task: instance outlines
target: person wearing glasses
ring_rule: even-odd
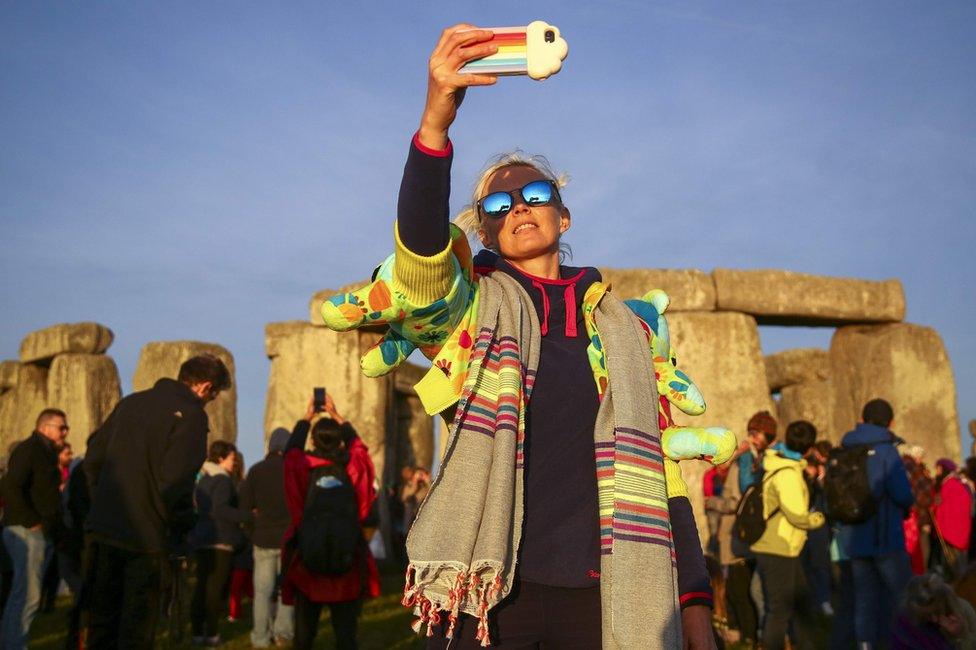
[[[91,499],[86,528],[90,539],[90,569],[81,593],[87,594],[90,613],[87,648],[153,648],[162,587],[162,573],[177,540],[181,540],[194,526],[193,495],[196,476],[206,458],[209,423],[204,406],[232,385],[230,374],[223,362],[214,355],[206,354],[190,358],[181,365],[177,378],[160,378],[151,389],[131,394],[120,401],[103,425],[89,437],[84,463]]]
[[[6,505],[5,514],[6,525],[3,531],[3,542],[11,557],[13,569],[13,581],[0,626],[0,647],[12,649],[26,648],[31,624],[40,605],[43,576],[50,561],[55,543],[62,533],[59,455],[69,431],[66,414],[59,409],[47,408],[38,415],[34,432],[14,448],[9,460],[7,473],[3,477],[2,489]]]
[[[561,239],[573,223],[562,193],[563,181],[543,158],[514,153],[497,158],[478,176],[471,203],[454,222],[477,237],[485,248],[471,259],[452,237],[448,215],[453,145],[448,136],[467,87],[495,84],[495,76],[458,73],[465,62],[495,53],[490,32],[460,24],[444,31],[430,59],[426,106],[408,154],[399,193],[392,288],[436,324],[450,323],[453,330],[415,334],[419,345],[437,343],[443,355],[417,389],[430,413],[444,408],[456,427],[442,466],[407,538],[410,558],[404,602],[421,616],[415,627],[430,626],[429,648],[474,648],[499,641],[507,647],[671,647],[683,638],[684,648],[712,648],[711,591],[686,486],[672,472],[667,475],[667,493],[660,449],[649,451],[658,422],[649,349],[635,317],[604,286],[597,268],[564,266],[566,247]],[[501,364],[513,348],[521,357],[522,384],[506,402],[504,372],[469,386],[465,373]],[[633,365],[646,373],[631,383],[626,368],[601,365],[610,339],[625,340],[627,349],[648,357]],[[518,428],[514,461],[495,462],[479,445]],[[636,464],[637,485],[651,476],[658,488],[654,495],[637,487],[625,513],[615,495],[626,493],[625,463]],[[431,391],[446,378],[453,387],[466,386],[432,408]],[[608,427],[630,409],[646,426],[642,430]],[[507,337],[518,345],[506,348],[501,324],[511,316],[517,323]],[[628,434],[645,446],[624,462]],[[483,320],[490,304],[500,305],[497,326]],[[614,408],[602,409],[610,384]],[[452,466],[464,469],[457,482],[451,483]],[[492,290],[506,297],[492,303]],[[493,351],[479,358],[479,345]],[[526,322],[537,322],[532,332],[523,328]],[[607,504],[599,495],[614,495]]]

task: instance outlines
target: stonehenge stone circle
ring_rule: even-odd
[[[19,363],[13,360],[0,361],[0,394],[12,388],[16,385]]]
[[[830,365],[828,351],[815,348],[796,348],[765,356],[765,364],[767,379],[770,391],[777,392],[787,386],[812,381],[821,381],[828,378]]]
[[[860,418],[863,405],[872,398],[882,398],[890,402],[894,410],[893,430],[909,444],[920,444],[926,451],[925,461],[928,465],[943,456],[958,460],[960,456],[960,434],[952,369],[940,336],[934,329],[906,323],[894,323],[882,325],[852,325],[839,328],[834,335],[830,346],[831,380],[834,390],[834,429],[839,436],[851,429]]]
[[[693,426],[727,426],[740,441],[744,436],[748,420],[756,411],[767,410],[772,411],[774,407],[768,387],[763,356],[761,352],[756,320],[746,314],[722,312],[679,312],[668,315],[672,340],[676,350],[678,364],[697,384],[705,397],[707,407],[705,413],[694,418],[672,409],[677,424]],[[682,473],[688,485],[692,504],[702,540],[708,540],[707,522],[704,512],[702,477],[710,465],[701,461],[686,461],[681,463]]]
[[[7,456],[10,445],[29,436],[34,429],[36,419],[41,410],[47,407],[48,369],[39,365],[27,363],[17,365],[16,382],[14,386],[0,394],[0,456]]]
[[[806,420],[816,427],[818,439],[826,439],[839,443],[839,437],[849,429],[838,432],[835,428],[833,409],[834,400],[833,387],[830,381],[814,380],[783,387],[778,405],[778,420],[780,431],[784,436],[786,427],[789,423],[799,420]]]
[[[85,452],[87,440],[91,433],[101,425],[121,398],[121,391],[119,375],[115,362],[106,355],[72,353],[58,355],[52,362],[48,375],[48,406],[66,411],[71,429],[68,439],[76,456],[82,456]]]
[[[112,343],[114,336],[109,328],[94,322],[83,322],[70,324],[59,324],[32,332],[23,339],[20,348],[20,359],[22,363],[47,361],[60,354],[74,353],[100,354],[105,352]]]
[[[725,311],[738,311],[753,315],[763,324],[823,325],[872,322],[900,322],[905,316],[905,299],[901,283],[897,280],[873,281],[812,275],[778,270],[749,270],[715,269],[712,274],[715,283],[717,309]]]
[[[670,297],[669,313],[680,311],[711,311],[715,309],[716,300],[714,284],[709,274],[693,269],[623,269],[599,268],[603,281],[612,284],[612,291],[623,300],[642,297],[648,290],[657,288],[664,290]]]
[[[142,349],[133,378],[133,391],[139,391],[151,388],[160,378],[169,378],[176,379],[179,369],[183,362],[195,356],[203,354],[213,354],[223,361],[231,376],[232,385],[230,389],[221,392],[217,398],[206,405],[205,409],[208,415],[210,428],[208,443],[218,439],[236,442],[237,436],[237,394],[235,368],[233,355],[225,348],[216,344],[191,341],[163,341],[147,343]]]

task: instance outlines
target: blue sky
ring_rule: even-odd
[[[491,3],[3,3],[0,19],[0,358],[15,358],[24,333],[57,322],[96,320],[115,330],[114,356],[128,392],[141,345],[154,340],[192,339],[222,343],[235,354],[239,389],[239,441],[250,463],[260,456],[268,363],[262,347],[265,322],[304,318],[311,293],[362,278],[387,252],[402,162],[424,102],[427,58],[442,27],[463,20],[485,26],[525,24],[539,17],[559,26],[571,47],[563,72],[543,84],[515,78],[469,93],[453,134],[456,150],[453,207],[463,205],[477,169],[493,154],[517,147],[546,156],[575,179],[564,192],[575,218],[569,237],[577,264],[687,268],[778,268],[831,275],[903,280],[910,321],[939,329],[953,362],[961,422],[976,417],[976,301],[974,297],[976,226],[976,3],[653,3],[622,1],[580,4],[495,2]],[[829,343],[830,330],[762,328],[765,351]]]

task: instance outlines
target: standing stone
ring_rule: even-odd
[[[972,441],[971,445],[970,454],[972,456],[976,456],[976,420],[969,420],[968,426],[970,437]]]
[[[673,408],[676,423],[691,426],[725,426],[732,430],[739,441],[744,438],[748,420],[756,412],[762,410],[772,411],[774,407],[769,391],[756,321],[745,314],[721,312],[684,312],[667,315],[679,367],[687,372],[701,390],[706,400],[707,410],[702,416],[690,417]],[[687,483],[702,541],[708,539],[707,522],[704,514],[702,477],[709,465],[702,461],[685,461],[680,464]]]
[[[91,433],[101,425],[121,398],[120,380],[116,365],[110,357],[104,355],[82,354],[63,354],[54,358],[48,374],[48,405],[66,412],[71,430],[68,439],[76,456],[84,456],[87,440]]]
[[[13,359],[0,362],[0,394],[12,388],[16,385],[19,368],[19,363]]]
[[[612,284],[614,294],[622,299],[639,298],[652,289],[662,289],[667,293],[671,301],[668,313],[680,311],[711,311],[715,309],[716,296],[714,283],[710,275],[696,269],[623,269],[599,268],[604,281]]]
[[[11,444],[27,437],[33,432],[37,416],[48,405],[47,387],[48,369],[35,364],[18,364],[15,385],[0,396],[0,456],[7,456]]]
[[[434,429],[433,418],[427,415],[413,387],[420,381],[428,369],[405,361],[394,373],[395,409],[397,444],[396,463],[390,476],[398,477],[403,466],[420,466],[430,470],[433,462],[434,448]]]
[[[304,415],[315,387],[323,387],[331,394],[340,413],[351,422],[369,449],[378,477],[382,477],[385,465],[386,439],[392,383],[390,377],[371,379],[363,376],[359,363],[360,355],[380,338],[378,334],[358,332],[337,333],[323,327],[316,327],[304,320],[267,324],[265,338],[266,352],[271,360],[271,364],[265,414],[265,436],[278,427],[293,428],[296,421]]]
[[[150,342],[143,347],[133,378],[133,391],[139,391],[149,389],[161,378],[177,378],[180,366],[188,359],[203,354],[213,354],[222,360],[230,373],[232,386],[229,390],[222,391],[217,398],[206,405],[205,409],[208,415],[210,428],[208,443],[218,439],[235,442],[237,438],[237,414],[236,410],[237,394],[234,358],[228,350],[220,345],[193,341],[168,341],[164,342]]]
[[[94,322],[83,322],[79,323],[54,325],[28,334],[22,341],[20,348],[20,362],[44,362],[60,354],[73,353],[102,354],[107,350],[113,341],[114,335],[109,328]]]
[[[764,360],[770,392],[777,392],[786,386],[811,381],[824,380],[828,378],[830,365],[828,351],[815,348],[799,348],[784,351],[766,356]]]
[[[789,385],[783,388],[778,405],[778,420],[781,432],[785,433],[786,426],[790,423],[799,420],[806,420],[816,427],[818,440],[827,439],[837,443],[845,431],[836,431],[833,410],[834,390],[830,382],[821,380]]]
[[[834,430],[841,435],[851,429],[860,418],[863,405],[872,398],[882,398],[891,403],[895,415],[894,431],[910,445],[917,444],[926,449],[926,457],[932,460],[945,456],[956,460],[960,460],[960,435],[956,404],[956,393],[951,365],[941,339],[935,330],[918,325],[899,323],[883,325],[842,327],[835,332],[830,347],[831,371],[835,400]]]
[[[821,325],[855,323],[902,321],[905,313],[905,299],[901,283],[897,280],[874,281],[813,275],[777,270],[747,270],[715,269],[713,273],[719,310],[738,311],[756,316],[761,323],[812,324]]]

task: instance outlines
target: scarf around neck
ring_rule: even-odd
[[[452,637],[461,612],[478,618],[477,637],[483,646],[490,645],[488,613],[512,591],[522,527],[525,412],[538,365],[541,340],[539,323],[530,298],[517,281],[501,273],[480,278],[477,335],[440,470],[406,538],[409,560],[403,602],[419,615],[413,626],[418,633],[426,623],[428,637],[442,622],[448,639]],[[596,318],[606,358],[610,384],[601,403],[594,432],[602,537],[611,541],[603,544],[601,560],[602,645],[604,649],[648,647],[649,640],[658,647],[680,647],[681,637],[674,550],[672,544],[656,405],[657,397],[654,372],[645,337],[633,313],[609,292],[598,304]]]

